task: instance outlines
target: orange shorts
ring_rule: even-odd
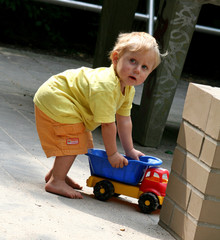
[[[69,124],[65,124],[57,122],[53,120],[43,113],[40,109],[35,106],[35,115],[36,125],[41,144],[43,149],[45,153],[48,158],[52,156],[59,156],[74,155],[83,154],[87,153],[89,148],[93,148],[93,140],[91,132],[87,131],[83,123]]]

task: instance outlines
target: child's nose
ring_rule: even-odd
[[[134,70],[135,73],[138,74],[140,73],[140,66],[136,66]]]

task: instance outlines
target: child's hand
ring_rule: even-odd
[[[123,167],[128,165],[128,160],[119,153],[117,152],[114,153],[114,154],[108,157],[108,159],[112,167],[117,168],[123,168]]]
[[[128,152],[124,153],[127,154],[125,155],[135,160],[139,160],[140,155],[141,156],[142,156],[146,155],[141,152],[133,148],[134,149],[132,149]]]

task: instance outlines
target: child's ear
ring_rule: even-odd
[[[119,57],[119,55],[117,51],[114,51],[112,55],[112,62],[114,66],[115,67],[116,67]]]

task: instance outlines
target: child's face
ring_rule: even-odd
[[[123,90],[126,85],[133,86],[134,86],[142,84],[146,79],[150,73],[154,70],[155,62],[155,55],[154,51],[150,50],[148,51],[142,50],[138,50],[140,51],[132,52],[129,51],[125,52],[119,59],[118,52],[113,53],[113,64],[117,75],[121,81],[121,86]]]

